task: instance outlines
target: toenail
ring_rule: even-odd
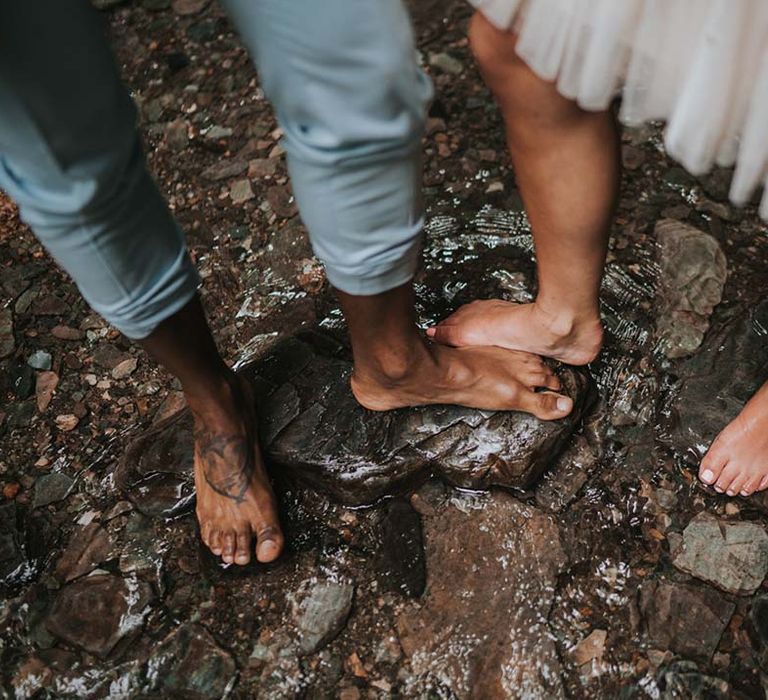
[[[725,492],[730,496],[734,496],[736,492],[730,489],[729,489]]]
[[[739,493],[743,496],[749,496],[750,494],[750,492],[745,490],[743,490]]]
[[[723,493],[723,489],[716,485],[715,484],[714,489],[719,493]]]
[[[714,474],[711,470],[707,469],[701,473],[701,480],[707,483],[709,483],[713,480],[715,475]]]
[[[561,397],[557,399],[557,406],[558,410],[563,411],[568,411],[571,407],[571,399],[565,397]]]

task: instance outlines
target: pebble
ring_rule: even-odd
[[[172,7],[175,13],[183,16],[187,16],[197,14],[203,10],[209,4],[210,0],[172,0]]]
[[[41,476],[36,480],[34,488],[34,495],[32,503],[33,508],[42,507],[63,500],[69,493],[74,483],[72,478],[61,472],[52,472]]]
[[[463,65],[460,61],[449,54],[444,52],[439,53],[434,53],[429,55],[429,65],[449,74],[458,75],[462,73],[463,69]]]
[[[235,204],[241,204],[250,200],[254,199],[255,196],[250,183],[249,179],[242,179],[233,183],[230,189],[230,197],[234,205]]]
[[[13,327],[13,317],[11,309],[7,307],[0,309],[0,359],[10,356],[13,352],[15,348],[15,341]]]
[[[171,150],[178,152],[183,151],[187,146],[189,142],[189,133],[188,135],[189,125],[184,119],[176,119],[166,125],[165,132],[165,136],[166,142]]]
[[[28,358],[27,362],[32,369],[41,370],[50,370],[52,366],[52,357],[49,352],[41,350],[37,350]]]
[[[114,380],[120,380],[129,376],[136,370],[138,363],[137,358],[131,357],[120,362],[112,369],[111,374]]]
[[[300,636],[299,646],[303,653],[308,654],[316,652],[336,637],[343,628],[351,610],[354,593],[354,584],[346,582],[320,581],[314,583],[298,605],[294,606],[294,620]]]
[[[51,335],[58,339],[74,341],[81,340],[84,336],[84,331],[63,325],[56,325],[51,331]]]
[[[79,420],[77,416],[73,414],[63,414],[56,416],[55,423],[59,430],[66,432],[72,431],[77,427]]]
[[[205,131],[204,135],[206,139],[213,140],[218,140],[230,137],[234,131],[231,128],[214,125]]]
[[[46,371],[37,374],[36,391],[36,399],[38,411],[42,413],[46,410],[52,399],[55,390],[59,382],[59,375],[52,371]]]

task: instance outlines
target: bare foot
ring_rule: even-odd
[[[572,398],[556,393],[561,387],[559,380],[541,358],[531,354],[492,347],[451,348],[429,343],[420,345],[415,357],[407,364],[405,370],[396,374],[355,369],[351,382],[354,395],[363,406],[372,410],[380,411],[409,406],[433,404],[455,404],[489,410],[517,410],[531,413],[544,420],[562,419],[572,411],[573,403]],[[549,390],[536,392],[537,387]]]
[[[500,300],[479,300],[463,306],[436,326],[427,330],[427,335],[437,342],[457,347],[493,345],[513,350],[521,350],[553,358],[571,365],[584,365],[594,360],[602,347],[603,333],[602,326],[598,317],[577,322],[571,317],[549,315],[534,303],[521,305]]]
[[[234,376],[204,399],[188,397],[195,422],[194,466],[197,504],[196,509],[202,539],[215,555],[220,555],[225,563],[247,564],[251,558],[252,539],[256,538],[255,554],[259,562],[271,562],[279,556],[283,548],[284,538],[280,528],[275,501],[256,438],[256,418],[251,389],[245,380]]]
[[[711,485],[719,492],[733,496],[737,495],[748,496],[757,491],[765,490],[768,486],[768,382],[747,403],[740,413],[717,437],[702,461],[699,471],[699,478],[706,484]]]

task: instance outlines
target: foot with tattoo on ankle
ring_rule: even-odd
[[[255,551],[257,560],[264,563],[274,561],[283,550],[284,538],[280,528],[275,500],[264,465],[256,436],[256,416],[251,388],[246,381],[233,374],[214,387],[208,387],[206,395],[186,395],[194,418],[194,471],[197,503],[196,510],[202,539],[214,554],[220,556],[225,563],[243,565],[251,561],[252,543],[256,539]]]

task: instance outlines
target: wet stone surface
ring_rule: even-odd
[[[664,156],[657,126],[623,131],[625,173],[602,291],[606,346],[587,374],[556,368],[580,403],[581,418],[547,426],[520,416],[441,407],[372,415],[356,406],[347,387],[350,367],[342,316],[295,208],[274,113],[258,87],[258,78],[219,4],[193,0],[105,0],[100,3],[122,71],[136,102],[150,167],[180,224],[203,281],[201,295],[224,357],[253,380],[266,419],[262,426],[287,541],[285,556],[270,566],[224,567],[202,547],[192,509],[191,442],[181,386],[87,308],[73,284],[46,256],[7,199],[0,194],[0,697],[31,698],[454,698],[655,700],[764,697],[768,670],[768,610],[765,574],[766,497],[727,499],[695,480],[699,459],[716,435],[767,377],[768,232],[751,207],[736,209],[727,202],[729,173],[720,169],[696,179]],[[503,125],[465,42],[470,9],[464,0],[412,2],[419,51],[436,87],[424,144],[425,266],[416,278],[418,324],[424,328],[474,298],[534,299],[537,286],[531,231],[505,150]]]

